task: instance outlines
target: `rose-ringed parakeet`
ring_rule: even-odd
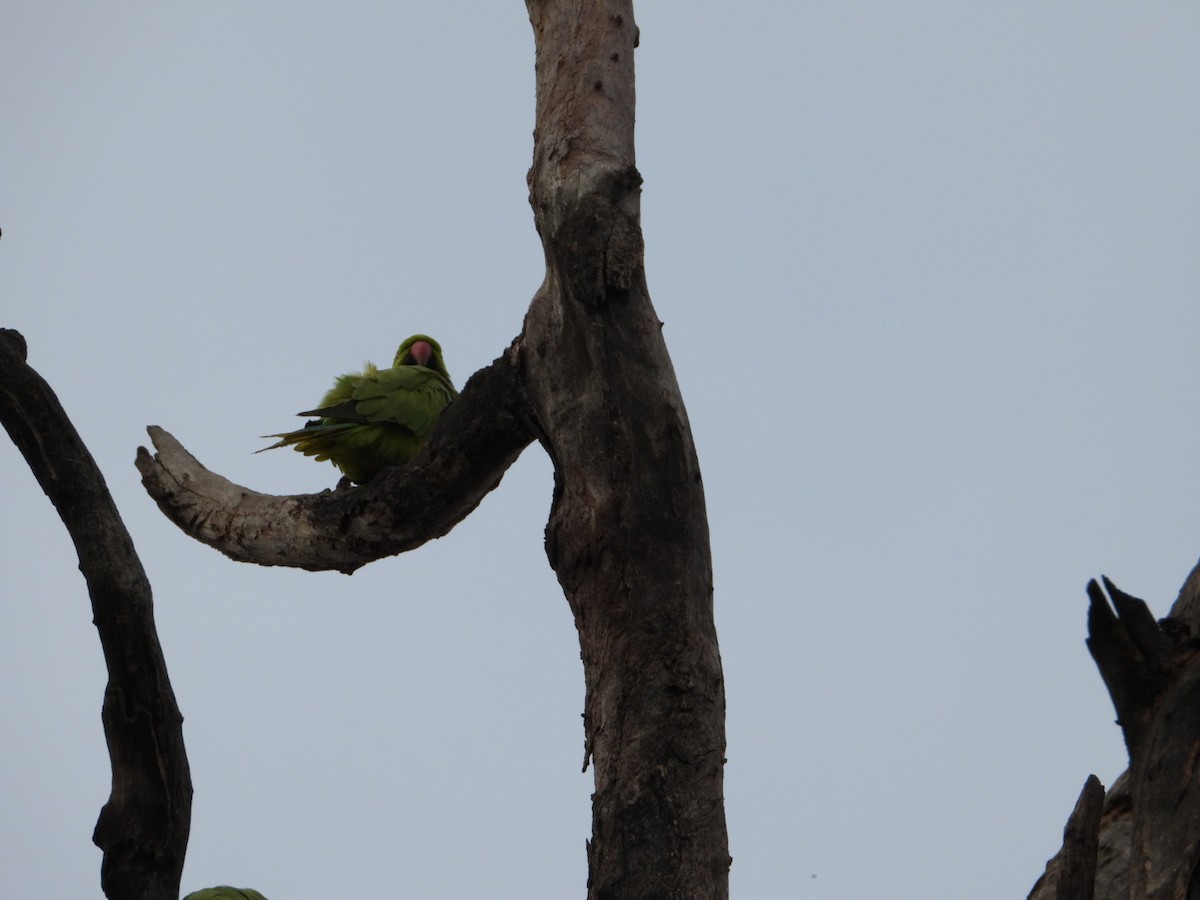
[[[330,461],[352,481],[361,484],[373,478],[383,468],[408,462],[428,437],[443,409],[458,395],[445,368],[439,343],[432,338],[418,333],[401,343],[391,368],[381,370],[369,362],[361,373],[342,374],[323,398],[319,407],[297,415],[319,417],[295,431],[269,436],[281,439],[264,450],[290,446],[306,455]]]
[[[252,889],[239,889],[226,886],[218,886],[212,888],[204,889],[189,894],[182,900],[268,900],[260,893]]]

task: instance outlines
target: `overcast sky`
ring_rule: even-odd
[[[1084,647],[1087,579],[1104,572],[1162,616],[1200,552],[1200,295],[1200,5],[1182,2],[654,2],[638,4],[638,133],[648,280],[688,406],[707,487],[729,712],[726,793],[736,898],[1022,898],[1061,842],[1061,828],[1089,772],[1110,785],[1127,761],[1106,691]],[[223,882],[258,888],[272,900],[339,897],[534,900],[584,896],[592,774],[581,774],[583,681],[572,620],[541,548],[552,474],[541,449],[531,446],[481,508],[443,540],[345,577],[238,565],[176,531],[143,492],[132,459],[149,423],[166,427],[210,468],[258,491],[298,494],[334,485],[336,470],[286,451],[254,456],[263,435],[292,427],[339,373],[389,359],[410,332],[437,336],[457,385],[509,344],[543,272],[526,193],[534,102],[532,39],[523,3],[6,3],[0,15],[0,326],[17,328],[103,470],[154,586],[159,631],[184,722],[196,796],[184,891]],[[11,897],[99,898],[100,853],[89,840],[110,779],[99,713],[106,676],[83,582],[65,531],[12,444],[0,439],[0,719],[0,869]]]

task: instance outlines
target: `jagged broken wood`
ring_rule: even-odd
[[[1130,757],[1130,766],[1109,792],[1099,830],[1099,859],[1095,892],[1097,900],[1132,897],[1162,900],[1200,897],[1200,744],[1200,569],[1198,565],[1187,578],[1167,618],[1156,622],[1145,602],[1122,591],[1107,578],[1089,582],[1088,646],[1112,698]]]
[[[1065,828],[1063,850],[1059,864],[1056,900],[1093,900],[1098,855],[1099,831],[1105,796],[1104,787],[1095,775],[1089,775]]]
[[[1030,900],[1129,900],[1130,854],[1132,819],[1128,772],[1120,776],[1106,792],[1095,776],[1090,776],[1065,828],[1063,847],[1047,863],[1045,870],[1027,896]],[[1087,881],[1089,869],[1092,875],[1090,889]],[[1097,801],[1100,815],[1096,818]]]

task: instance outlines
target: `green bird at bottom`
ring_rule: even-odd
[[[182,900],[268,900],[259,892],[252,889],[239,889],[226,886],[218,886],[213,888],[203,889],[189,894]]]
[[[428,437],[443,410],[457,395],[444,363],[440,345],[433,338],[420,334],[411,336],[400,345],[391,368],[382,370],[368,362],[362,372],[341,375],[316,408],[297,415],[319,417],[295,431],[265,436],[281,439],[263,451],[289,446],[320,461],[330,461],[352,481],[361,485],[376,476],[384,468],[409,461]]]

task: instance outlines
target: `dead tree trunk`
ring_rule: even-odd
[[[25,342],[17,332],[0,329],[0,419],[66,526],[79,555],[79,567],[86,581],[109,675],[101,713],[112,766],[112,794],[101,811],[92,839],[103,851],[101,886],[109,900],[177,900],[190,824],[192,789],[182,734],[182,722],[155,629],[150,585],[97,466],[46,382],[25,363]]]
[[[538,440],[554,462],[555,490],[546,536],[547,553],[575,617],[585,671],[585,763],[594,766],[593,836],[588,846],[589,897],[595,900],[717,900],[727,897],[729,856],[723,807],[724,689],[712,608],[711,558],[702,483],[687,415],[645,281],[640,220],[640,182],[634,155],[634,50],[639,39],[629,0],[526,0],[536,41],[537,113],[530,197],[546,256],[546,276],[526,315],[523,333],[493,365],[472,377],[417,458],[359,488],[275,498],[233,484],[201,467],[168,433],[150,429],[158,454],[138,453],[144,484],[166,514],[185,531],[237,560],[347,572],[445,533],[474,508],[528,443]]]
[[[582,646],[587,692],[585,711],[586,751],[594,759],[596,790],[589,860],[591,898],[714,898],[727,896],[727,849],[723,811],[724,691],[713,618],[709,538],[700,474],[684,405],[645,283],[639,215],[640,177],[634,165],[634,50],[639,38],[630,2],[530,2],[529,9],[537,44],[537,108],[530,196],[546,254],[547,275],[527,317],[523,344],[531,376],[525,385],[540,438],[556,465],[555,497],[547,534],[547,553],[573,610]]]
[[[1099,848],[1094,897],[1103,900],[1133,898],[1155,900],[1198,900],[1200,896],[1200,652],[1200,565],[1188,577],[1167,618],[1156,623],[1145,602],[1124,593],[1105,578],[1103,588],[1093,580],[1087,587],[1090,600],[1088,645],[1113,700],[1130,758],[1130,767],[1107,794],[1102,818],[1096,823],[1096,841]],[[1050,892],[1061,879],[1067,847],[1063,848],[1029,896],[1035,900],[1057,896]]]

